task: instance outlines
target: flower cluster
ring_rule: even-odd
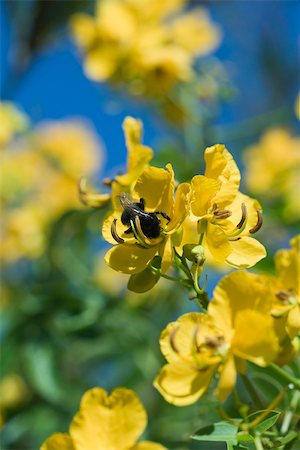
[[[64,122],[51,122],[38,126],[29,134],[19,137],[6,146],[1,156],[2,160],[1,186],[3,219],[1,251],[0,258],[8,262],[13,262],[23,258],[35,258],[42,254],[45,247],[48,227],[65,212],[80,206],[77,196],[77,185],[79,176],[83,173],[91,174],[97,169],[101,149],[93,133],[84,123],[69,120]]]
[[[251,146],[245,150],[246,171],[245,176],[247,185],[251,192],[263,196],[271,201],[280,200],[283,204],[283,208],[284,217],[287,222],[292,222],[299,219],[299,190],[300,166],[300,156],[299,151],[300,141],[299,137],[294,136],[287,130],[283,128],[274,128],[265,132],[259,143]]]
[[[181,11],[188,1],[184,0],[169,0],[161,2],[157,0],[149,2],[146,7],[142,0],[102,0],[97,2],[96,9],[94,17],[82,13],[74,15],[71,20],[71,30],[74,38],[84,55],[84,65],[85,71],[90,78],[99,81],[109,81],[113,84],[123,83],[135,94],[156,96],[169,90],[176,82],[190,80],[193,75],[193,63],[196,56],[209,53],[216,48],[220,40],[220,32],[218,28],[210,19],[205,9],[197,8],[187,12]]]
[[[167,450],[162,445],[149,441],[136,442],[139,437],[143,432],[147,423],[147,417],[146,412],[139,399],[133,391],[125,388],[116,388],[109,397],[107,393],[103,388],[95,387],[85,393],[81,401],[79,412],[74,417],[70,427],[69,433],[55,433],[45,441],[41,447],[41,450],[97,450]]]
[[[169,163],[165,168],[154,167],[150,163],[153,153],[151,149],[141,144],[141,123],[132,118],[126,118],[124,125],[128,154],[127,172],[110,180],[111,194],[93,195],[82,189],[80,194],[83,202],[96,206],[101,206],[111,200],[112,209],[105,219],[102,230],[105,240],[114,245],[105,256],[106,263],[114,270],[131,275],[128,287],[136,292],[143,292],[152,288],[160,276],[164,276],[173,265],[179,265],[188,277],[183,282],[187,284],[192,283],[197,292],[201,290],[198,284],[198,278],[206,257],[211,254],[215,261],[228,264],[234,267],[244,268],[252,266],[266,255],[265,249],[252,235],[259,230],[262,223],[261,207],[257,201],[239,192],[240,173],[236,164],[224,145],[215,145],[205,150],[206,170],[204,175],[196,175],[191,181],[178,184],[175,180],[172,167]],[[194,281],[189,276],[190,272],[194,274]]]
[[[300,269],[300,260],[299,235],[291,241],[292,249],[280,250],[275,257],[277,277],[251,274],[246,271],[236,271],[224,277],[215,288],[212,301],[208,304],[208,314],[196,313],[186,314],[168,325],[161,335],[160,342],[161,350],[168,362],[161,370],[153,383],[168,402],[180,406],[193,403],[206,391],[214,375],[218,375],[218,384],[216,390],[216,397],[222,402],[231,393],[236,381],[237,373],[246,373],[246,361],[252,362],[259,366],[265,366],[270,363],[285,364],[292,360],[299,344],[296,337],[300,331],[299,289]]]

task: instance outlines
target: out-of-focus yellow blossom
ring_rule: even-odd
[[[299,193],[300,171],[300,139],[291,135],[289,131],[282,128],[276,128],[268,130],[261,138],[260,142],[247,148],[244,153],[245,157],[245,176],[247,185],[250,190],[257,195],[273,200],[284,200],[284,212],[286,220],[293,221],[300,217],[300,204]]]
[[[2,166],[0,186],[1,190],[2,214],[1,250],[0,259],[9,262],[14,262],[21,258],[35,258],[41,255],[45,247],[47,234],[50,224],[68,210],[80,207],[77,191],[78,178],[84,174],[92,174],[100,164],[101,148],[95,136],[85,124],[78,121],[52,122],[42,125],[31,131],[30,135],[20,138],[7,147],[6,151],[2,153]]]
[[[269,276],[268,279],[270,281],[269,286],[271,293],[273,305],[272,313],[275,318],[285,318],[285,328],[288,335],[291,339],[298,335],[300,331],[300,235],[297,235],[290,241],[291,249],[281,249],[276,253],[275,258],[276,275],[273,277]]]
[[[136,442],[139,437],[143,432],[147,423],[147,417],[146,412],[139,399],[133,391],[125,388],[116,388],[109,397],[107,392],[103,389],[96,387],[86,392],[82,398],[79,411],[75,416],[70,426],[69,434],[63,433],[55,433],[45,441],[41,447],[41,450],[167,450],[162,445],[149,441]]]
[[[119,203],[117,197],[121,192],[125,192],[132,193],[133,187],[138,178],[141,174],[149,165],[149,163],[153,156],[153,152],[152,149],[142,144],[142,137],[143,127],[142,122],[131,117],[126,117],[123,124],[126,142],[127,152],[127,173],[116,175],[113,180],[109,180],[103,181],[110,185],[111,189],[111,193],[95,194],[90,193],[86,190],[84,185],[81,182],[80,191],[80,196],[82,201],[86,204],[92,206],[101,207],[107,205],[111,200],[113,208],[119,208]]]
[[[196,313],[186,314],[171,324],[162,332],[160,342],[161,350],[168,362],[161,370],[154,382],[155,387],[159,390],[166,400],[178,406],[187,405],[193,403],[206,391],[214,374],[218,373],[218,385],[216,391],[216,396],[220,401],[224,401],[232,390],[236,382],[237,372],[245,373],[246,367],[245,362],[250,361],[260,366],[265,366],[276,359],[279,349],[278,341],[274,328],[274,321],[270,315],[271,303],[265,300],[263,287],[258,277],[244,271],[238,271],[228,275],[222,279],[215,289],[213,299],[209,305],[207,315]]]
[[[4,425],[6,418],[6,412],[19,406],[26,402],[30,398],[30,394],[28,389],[23,380],[19,375],[12,373],[3,378],[0,383],[0,428]]]
[[[152,262],[156,254],[161,257],[161,272],[165,273],[172,264],[174,253],[173,246],[178,240],[178,234],[183,221],[188,211],[187,197],[189,192],[189,183],[183,183],[178,186],[176,192],[176,199],[174,199],[174,175],[172,167],[169,163],[165,169],[149,166],[138,179],[133,188],[132,201],[139,203],[140,199],[144,199],[145,209],[146,214],[159,212],[158,216],[154,214],[155,218],[160,217],[158,224],[158,236],[153,238],[149,237],[149,230],[146,231],[143,215],[137,214],[129,224],[124,225],[121,220],[122,214],[124,210],[119,198],[115,198],[115,209],[104,222],[102,231],[105,239],[111,243],[120,242],[106,253],[105,258],[106,263],[115,270],[132,275],[144,271]],[[128,228],[132,229],[128,232]]]
[[[26,130],[29,124],[29,120],[27,119],[26,115],[21,112],[13,103],[9,102],[0,102],[0,150],[3,150],[7,144],[11,141],[16,134],[22,132]]]
[[[295,106],[295,112],[296,116],[300,121],[300,92],[299,92],[296,99]]]
[[[191,78],[193,73],[192,68],[195,57],[213,51],[220,42],[220,32],[217,26],[211,21],[205,9],[197,8],[191,13],[182,13],[182,7],[186,5],[186,0],[161,1],[155,0],[146,5],[142,0],[102,0],[97,3],[95,17],[84,14],[75,14],[71,20],[71,28],[74,38],[84,55],[84,65],[85,71],[90,78],[99,81],[109,80],[112,84],[118,84],[125,83],[132,92],[144,95],[156,93],[164,94],[164,89],[169,89],[178,81],[185,81]]]
[[[205,150],[206,171],[204,176],[200,175],[195,176],[191,181],[190,214],[183,227],[184,231],[182,244],[198,244],[200,239],[201,244],[217,263],[227,263],[235,267],[244,268],[253,266],[261,259],[266,256],[265,248],[255,239],[251,235],[258,230],[262,220],[261,213],[261,207],[257,201],[239,192],[240,172],[233,158],[224,145],[217,144]]]

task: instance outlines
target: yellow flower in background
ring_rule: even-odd
[[[273,304],[272,313],[274,317],[285,319],[285,329],[288,335],[291,339],[298,335],[300,331],[300,235],[297,235],[290,241],[291,249],[282,249],[278,251],[275,256],[276,277],[269,277],[270,284],[269,285],[271,292]]]
[[[46,244],[49,225],[67,211],[80,207],[77,190],[78,178],[84,174],[91,174],[98,169],[101,159],[101,147],[94,133],[84,122],[67,120],[63,122],[49,122],[35,128],[26,136],[21,137],[6,148],[1,157],[2,167],[0,185],[2,196],[2,226],[0,259],[7,262],[14,262],[22,258],[37,258],[43,253]]]
[[[84,69],[89,77],[98,81],[109,81],[113,84],[120,84],[125,83],[133,93],[142,94],[164,93],[164,89],[169,89],[178,81],[185,81],[192,78],[192,67],[195,57],[213,51],[220,42],[220,32],[218,27],[212,23],[206,11],[199,7],[192,13],[182,14],[182,8],[187,4],[186,0],[173,0],[162,2],[155,0],[146,5],[143,0],[106,0],[97,2],[95,17],[80,13],[73,16],[71,20],[71,31],[74,38],[84,55]]]
[[[196,175],[191,181],[190,214],[183,227],[184,231],[182,244],[198,244],[199,240],[207,253],[218,263],[227,263],[235,267],[242,268],[250,267],[266,256],[265,247],[251,236],[260,228],[262,222],[261,207],[257,201],[239,192],[240,172],[233,158],[224,145],[217,144],[206,149],[204,154],[206,163],[205,175]]]
[[[280,199],[284,201],[284,215],[286,220],[291,222],[297,220],[300,216],[299,186],[300,174],[300,139],[291,135],[291,133],[283,128],[274,128],[265,132],[258,143],[245,149],[245,177],[248,188],[255,194],[270,200],[278,200]]]
[[[276,359],[279,349],[278,341],[274,328],[274,321],[270,315],[271,307],[271,302],[266,302],[264,295],[264,290],[258,277],[244,271],[237,271],[224,277],[214,290],[213,298],[208,307],[208,314],[194,313],[186,314],[171,324],[162,332],[160,342],[161,350],[168,362],[161,370],[153,383],[168,402],[181,406],[193,403],[205,393],[211,381],[214,374],[218,373],[218,385],[215,392],[218,399],[223,402],[235,387],[237,373],[246,371],[245,361],[250,361],[260,366],[265,366]]]
[[[9,411],[27,402],[30,398],[30,392],[25,383],[23,379],[18,375],[14,373],[10,373],[4,376],[0,382],[0,428],[5,424],[7,411]]]
[[[147,423],[147,417],[146,412],[138,397],[132,390],[124,388],[117,388],[109,396],[103,388],[95,387],[85,393],[81,400],[80,409],[73,419],[70,427],[69,434],[63,433],[55,433],[43,443],[40,450],[155,450],[167,450],[162,445],[149,441],[136,442],[139,437],[143,432]]]
[[[22,113],[13,103],[9,102],[0,102],[0,150],[3,150],[7,144],[11,141],[16,134],[25,131],[29,125],[29,121],[25,114]]]

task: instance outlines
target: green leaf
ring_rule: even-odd
[[[257,432],[262,433],[263,433],[272,427],[277,421],[281,413],[275,410],[271,410],[270,412],[269,410],[267,417],[258,424],[255,428]],[[249,415],[248,418],[249,422],[251,422],[261,415],[267,411],[268,410],[259,410],[261,411],[256,411],[256,412]]]
[[[221,421],[205,427],[199,430],[193,435],[192,434],[191,439],[203,441],[228,442],[236,446],[237,442],[236,436],[238,431],[238,427],[225,421]]]

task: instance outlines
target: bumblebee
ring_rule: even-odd
[[[171,219],[167,214],[161,211],[151,212],[149,213],[145,211],[145,201],[142,197],[138,202],[132,202],[129,197],[127,193],[121,193],[119,197],[123,210],[121,217],[121,221],[123,225],[128,225],[129,228],[124,232],[127,234],[133,233],[132,223],[136,225],[138,229],[140,228],[144,236],[148,238],[155,238],[159,237],[161,232],[160,221],[157,215],[160,215],[167,220],[167,223],[169,223]],[[119,243],[120,238],[117,235]],[[115,239],[114,233],[112,233]]]

